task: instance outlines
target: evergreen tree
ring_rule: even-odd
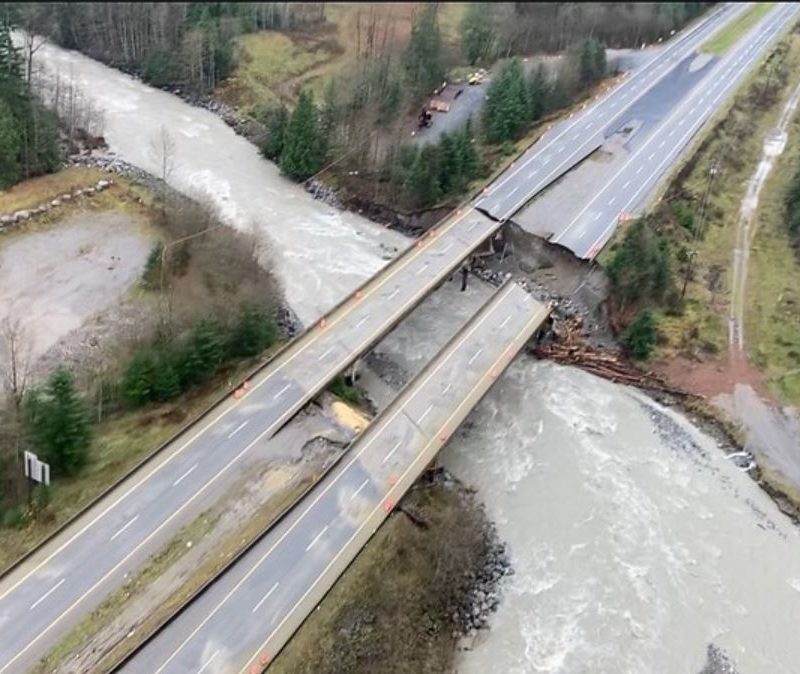
[[[463,185],[459,188],[463,189],[469,181],[473,180],[479,176],[480,168],[480,163],[478,155],[473,142],[472,121],[469,117],[465,128],[457,135],[456,140],[457,151],[459,155],[459,161],[462,167]]]
[[[606,46],[594,38],[589,38],[581,43],[578,48],[578,57],[580,81],[585,86],[590,86],[605,76],[607,67],[606,60]]]
[[[438,144],[439,156],[438,163],[438,183],[442,194],[448,194],[461,183],[462,171],[461,158],[454,138],[446,133],[443,133]]]
[[[484,128],[487,139],[491,142],[501,142],[514,140],[526,126],[529,118],[530,105],[528,99],[528,91],[521,65],[517,59],[513,59],[505,64],[490,85],[487,92],[488,99],[484,111]]]
[[[430,206],[437,202],[441,195],[441,191],[438,180],[438,148],[428,144],[417,153],[409,169],[405,182],[405,188],[415,206],[422,208]]]
[[[158,364],[155,370],[152,383],[152,395],[154,400],[163,401],[171,400],[180,394],[181,390],[180,381],[171,357],[169,353],[163,353],[158,360]]]
[[[793,177],[785,197],[786,217],[787,226],[790,234],[796,246],[800,248],[800,167]]]
[[[184,390],[193,385],[204,381],[209,375],[199,354],[190,341],[184,345],[177,358],[177,372],[181,387]]]
[[[638,313],[629,326],[624,336],[624,342],[627,349],[633,358],[641,360],[646,359],[650,356],[655,346],[657,338],[657,327],[656,320],[651,311],[644,309]]]
[[[441,54],[441,37],[438,24],[436,3],[426,3],[419,13],[415,16],[408,46],[404,56],[404,62],[408,79],[412,89],[416,95],[424,95],[429,94],[443,82],[445,75]]]
[[[17,182],[19,175],[19,156],[21,148],[21,144],[17,128],[17,122],[8,105],[4,100],[0,99],[0,189],[4,189]]]
[[[541,118],[544,113],[548,110],[549,99],[549,85],[546,71],[542,64],[529,76],[528,85],[529,121],[534,122]]]
[[[23,101],[26,97],[26,88],[23,76],[22,61],[18,50],[13,44],[9,24],[0,16],[0,97],[8,103],[12,108],[16,108],[16,104]]]
[[[319,125],[318,112],[314,105],[311,95],[304,92],[299,97],[297,106],[293,112],[287,126],[280,161],[280,167],[283,173],[295,180],[302,181],[313,175],[322,168],[325,155],[325,148]]]
[[[669,295],[674,283],[670,253],[666,243],[657,236],[645,218],[636,221],[630,225],[608,266],[607,271],[614,290],[614,296],[619,305],[653,302],[660,302]]]
[[[60,159],[57,138],[56,126],[52,114],[43,109],[39,103],[33,100],[23,74],[22,60],[11,39],[9,25],[0,17],[0,188],[6,187],[19,179],[54,170],[58,165]]]
[[[220,326],[215,321],[207,319],[200,322],[192,332],[191,341],[191,349],[196,355],[196,363],[200,368],[196,375],[198,381],[202,381],[210,377],[222,362],[224,357],[223,340],[221,334]]]
[[[492,3],[469,3],[461,23],[462,50],[470,65],[490,58],[493,52],[496,38],[491,18]]]
[[[144,349],[136,353],[129,363],[123,376],[122,385],[123,395],[127,401],[136,406],[141,406],[155,399],[154,382],[158,368],[151,349]]]
[[[266,137],[262,146],[262,154],[267,158],[274,161],[279,160],[283,151],[286,131],[289,119],[289,114],[287,109],[282,103],[280,105],[270,110],[266,116],[266,124],[267,130]]]
[[[87,411],[77,394],[72,376],[65,368],[59,368],[50,377],[44,391],[33,390],[27,399],[28,420],[30,431],[37,448],[43,452],[47,460],[56,472],[68,475],[74,474],[85,464],[88,454],[91,432]]]
[[[251,304],[245,304],[241,309],[238,319],[234,327],[229,350],[232,357],[249,357],[257,355],[274,343],[276,336],[276,330],[274,321],[256,306]]]

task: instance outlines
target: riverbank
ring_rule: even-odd
[[[439,470],[418,481],[271,665],[268,671],[278,674],[331,674],[343,672],[369,672],[373,674],[411,674],[452,671],[458,639],[467,636],[472,639],[501,601],[501,579],[513,573],[506,551],[474,495],[446,472]]]

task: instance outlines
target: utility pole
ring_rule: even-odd
[[[707,182],[702,201],[700,216],[694,228],[692,249],[684,277],[683,285],[681,295],[681,300],[685,299],[689,278],[693,275],[698,243],[702,238],[705,223],[708,200],[714,179],[718,171],[718,167],[720,159],[718,155],[712,161],[709,169]]]

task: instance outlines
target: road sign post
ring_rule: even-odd
[[[34,452],[24,451],[24,471],[29,484],[28,497],[29,506],[32,504],[32,498],[34,483],[39,483],[49,487],[50,483],[50,466],[46,462],[40,461]]]

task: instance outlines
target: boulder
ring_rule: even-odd
[[[72,199],[72,195],[68,193],[64,193],[66,194],[62,194],[60,198],[62,202],[70,201]]]
[[[50,202],[50,206],[53,207],[57,207],[61,205],[61,201],[59,199],[55,199]]]
[[[29,219],[31,214],[29,210],[21,210],[14,213],[14,217],[16,222],[27,220]]]

